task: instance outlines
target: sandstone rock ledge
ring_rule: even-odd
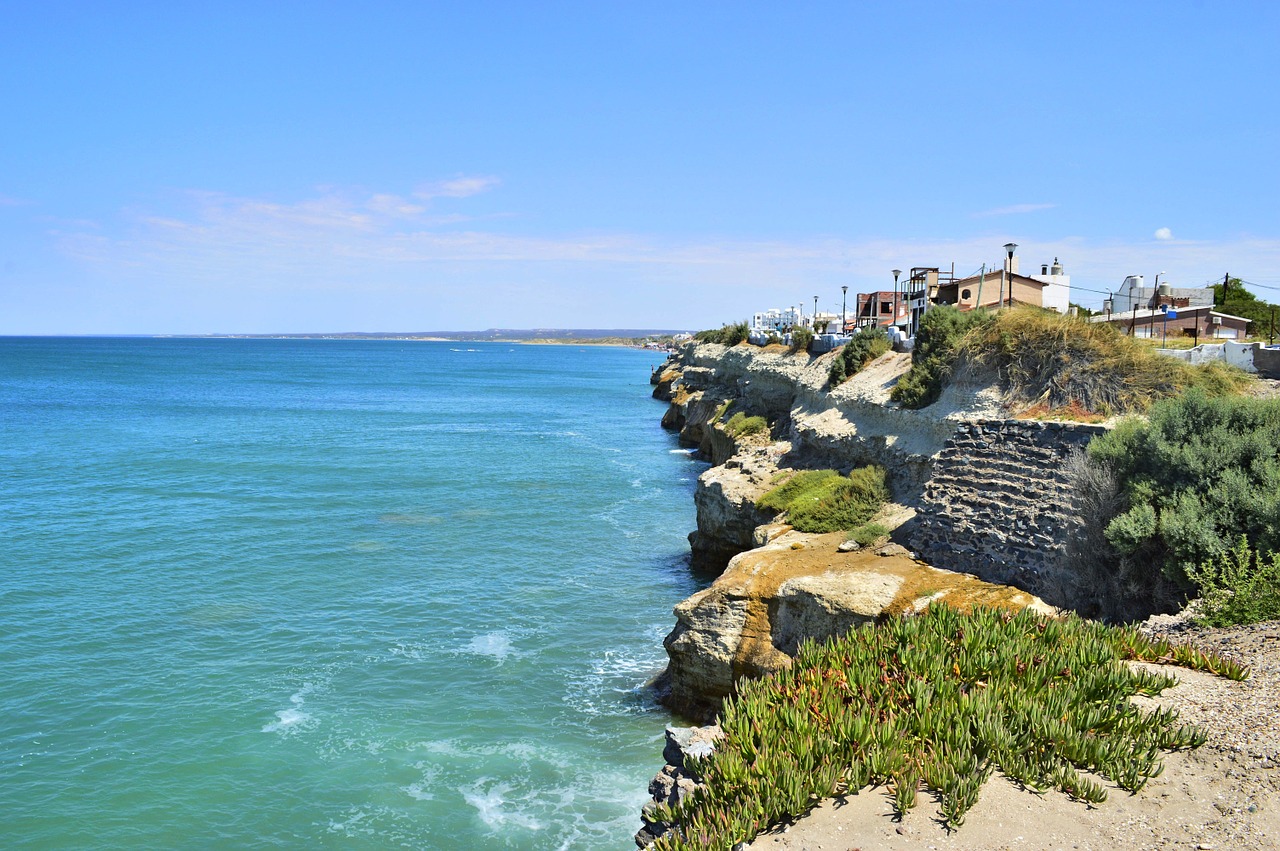
[[[1013,588],[986,583],[967,575],[934,568],[916,560],[896,544],[870,551],[838,552],[844,533],[814,535],[797,532],[784,526],[761,528],[759,535],[772,541],[736,556],[712,586],[675,606],[677,625],[664,641],[671,662],[661,684],[664,702],[674,710],[693,719],[710,720],[741,677],[759,677],[788,666],[803,640],[831,638],[884,615],[917,612],[940,599],[963,611],[979,605],[1017,609],[1029,607],[1048,612],[1055,611],[1034,596]]]

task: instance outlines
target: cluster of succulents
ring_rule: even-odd
[[[727,849],[782,821],[801,815],[822,799],[878,785],[890,789],[899,815],[914,806],[921,785],[935,794],[948,825],[959,826],[994,769],[1032,790],[1058,789],[1084,802],[1101,803],[1107,795],[1097,776],[1134,793],[1162,770],[1161,752],[1203,745],[1204,730],[1180,723],[1172,710],[1142,711],[1129,697],[1156,694],[1176,683],[1172,677],[1125,664],[1128,659],[1175,664],[1242,680],[1249,672],[1235,663],[1180,645],[1071,616],[1063,619],[986,609],[964,614],[936,605],[919,616],[870,624],[839,639],[803,645],[791,667],[769,678],[741,683],[737,695],[726,703],[719,722],[725,736],[709,756],[685,762],[705,783],[696,793],[654,815],[679,826],[652,846],[656,849]]]

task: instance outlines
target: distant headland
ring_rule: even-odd
[[[610,345],[657,348],[664,348],[670,343],[688,340],[690,336],[687,332],[665,329],[564,329],[558,328],[506,329],[492,328],[480,331],[373,332],[361,331],[322,333],[215,333],[183,336],[223,339],[320,339],[450,341],[463,342],[501,342],[531,344]]]

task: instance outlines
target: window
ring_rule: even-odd
[[[969,300],[971,297],[971,290],[965,288],[960,295],[961,299],[965,301]]]
[[[884,314],[888,314],[892,311],[892,307],[891,302],[887,301],[882,301],[880,304],[880,313]]]

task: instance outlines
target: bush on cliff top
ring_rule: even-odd
[[[1136,694],[1154,695],[1176,683],[1172,677],[1126,666],[1125,659],[1169,662],[1242,680],[1248,671],[1222,659],[1124,629],[1108,627],[1072,616],[1058,621],[1024,611],[1016,616],[981,608],[968,616],[936,605],[922,615],[865,627],[824,644],[804,643],[792,666],[766,679],[742,682],[721,713],[722,738],[707,758],[686,757],[685,765],[703,780],[706,788],[671,807],[660,805],[649,816],[678,825],[650,846],[658,851],[726,850],[775,824],[808,811],[821,798],[882,784],[891,788],[899,815],[914,806],[920,784],[939,795],[942,815],[950,827],[960,826],[994,768],[1034,790],[1056,788],[1084,802],[1101,803],[1107,791],[1080,772],[1096,773],[1133,792],[1161,771],[1160,751],[1197,747],[1206,740],[1201,728],[1179,724],[1174,711],[1145,712],[1128,699]]]
[[[833,388],[839,385],[859,372],[864,366],[887,352],[891,346],[887,335],[882,329],[862,329],[843,346],[832,362],[829,374],[829,381]]]
[[[957,349],[962,338],[972,330],[994,323],[994,314],[984,310],[964,312],[950,305],[938,305],[929,309],[922,318],[916,334],[911,367],[891,391],[890,398],[904,407],[915,409],[924,407],[936,401],[951,376]]]
[[[719,329],[705,330],[694,333],[694,340],[705,343],[714,343],[732,347],[747,339],[749,331],[748,324],[744,321],[731,325],[727,324]]]
[[[813,341],[814,337],[813,333],[809,328],[805,327],[797,326],[790,332],[791,336],[791,342],[789,350],[792,355],[801,352],[807,352]]]
[[[786,513],[786,522],[801,532],[820,533],[853,529],[870,520],[889,498],[884,468],[873,465],[852,470],[847,478],[834,470],[807,470],[798,472],[757,499],[757,507]]]
[[[1242,535],[1248,546],[1262,553],[1280,551],[1280,400],[1245,397],[1212,398],[1198,389],[1154,405],[1148,419],[1133,418],[1089,443],[1088,459],[1106,469],[1123,486],[1121,512],[1106,523],[1106,538],[1124,560],[1158,566],[1169,579],[1189,591],[1198,565],[1214,562],[1231,552]]]

